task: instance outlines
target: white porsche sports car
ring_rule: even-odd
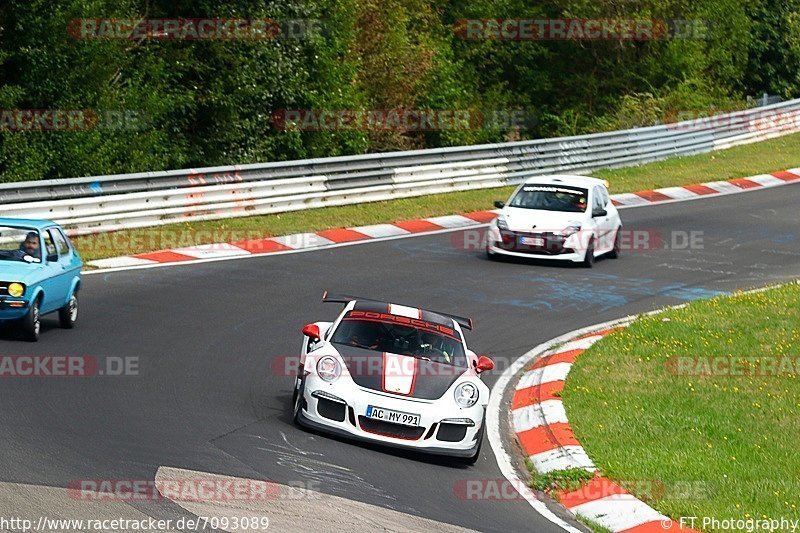
[[[301,357],[294,393],[294,421],[300,425],[341,436],[429,453],[460,457],[473,464],[479,456],[484,430],[485,412],[490,390],[481,380],[480,373],[492,369],[494,365],[490,358],[477,355],[468,349],[461,330],[473,327],[470,319],[417,308],[348,296],[334,296],[325,292],[322,301],[346,304],[335,322],[316,322],[304,326]]]
[[[529,178],[515,190],[507,203],[495,201],[495,206],[501,209],[497,218],[491,224],[488,232],[487,253],[490,258],[502,255],[541,259],[569,260],[591,268],[596,257],[605,254],[614,259],[620,255],[620,232],[622,225],[618,211],[610,199],[605,181],[590,177],[567,175],[552,175]]]

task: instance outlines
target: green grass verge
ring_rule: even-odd
[[[111,240],[103,235],[79,237],[73,240],[85,261],[103,258],[141,253],[178,246],[186,246],[216,242],[228,232],[236,232],[250,238],[275,236],[310,231],[391,222],[416,218],[464,213],[492,208],[492,200],[506,199],[514,187],[498,188],[460,192],[348,206],[313,209],[297,212],[214,221],[173,224],[159,227],[116,232]],[[592,175],[609,180],[612,193],[632,192],[649,189],[736,178],[794,167],[800,164],[800,133],[759,143],[736,147],[723,151],[662,161],[636,167],[597,171]]]
[[[574,365],[562,397],[576,435],[602,472],[666,515],[743,519],[800,519],[800,454],[798,450],[800,434],[800,283],[766,291],[695,302],[684,308],[640,319],[623,331],[612,334],[586,351]],[[764,364],[777,362],[777,373]],[[726,374],[726,368],[732,368],[741,375]]]
[[[553,495],[563,491],[570,492],[577,490],[583,486],[594,477],[594,474],[583,469],[573,468],[542,473],[537,472],[529,461],[526,464],[531,474],[531,480],[529,484],[531,488]]]
[[[576,515],[577,520],[585,525],[595,533],[613,533],[613,531],[605,527],[591,519],[582,515],[578,512]]]
[[[528,457],[525,457],[525,464],[531,476],[529,485],[532,489],[541,491],[548,494],[557,500],[558,494],[563,491],[571,492],[579,489],[588,483],[594,476],[594,474],[582,469],[574,468],[552,471],[545,474],[537,471]],[[588,527],[595,533],[613,533],[609,529],[587,517],[577,514],[576,519]]]

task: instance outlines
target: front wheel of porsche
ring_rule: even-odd
[[[304,401],[304,391],[305,383],[304,379],[300,378],[300,382],[299,386],[295,386],[295,389],[293,397],[293,422],[299,426],[299,419],[301,411],[303,406]]]
[[[482,445],[485,429],[485,419],[477,437],[478,443],[477,449],[473,455],[464,459],[464,462],[469,465],[473,465],[476,463],[480,456]]]

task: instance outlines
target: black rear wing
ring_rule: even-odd
[[[389,305],[392,303],[374,299],[342,294],[331,294],[325,291],[322,297],[322,302],[327,303],[341,303],[346,304],[352,301],[364,301]],[[453,320],[462,327],[469,330],[473,329],[472,319],[447,313],[419,308],[422,311],[442,316]],[[409,306],[407,307],[417,308],[416,306]]]

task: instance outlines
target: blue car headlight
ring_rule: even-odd
[[[9,284],[7,289],[10,296],[15,297],[20,297],[24,294],[25,290],[25,285],[20,283],[15,282]]]

